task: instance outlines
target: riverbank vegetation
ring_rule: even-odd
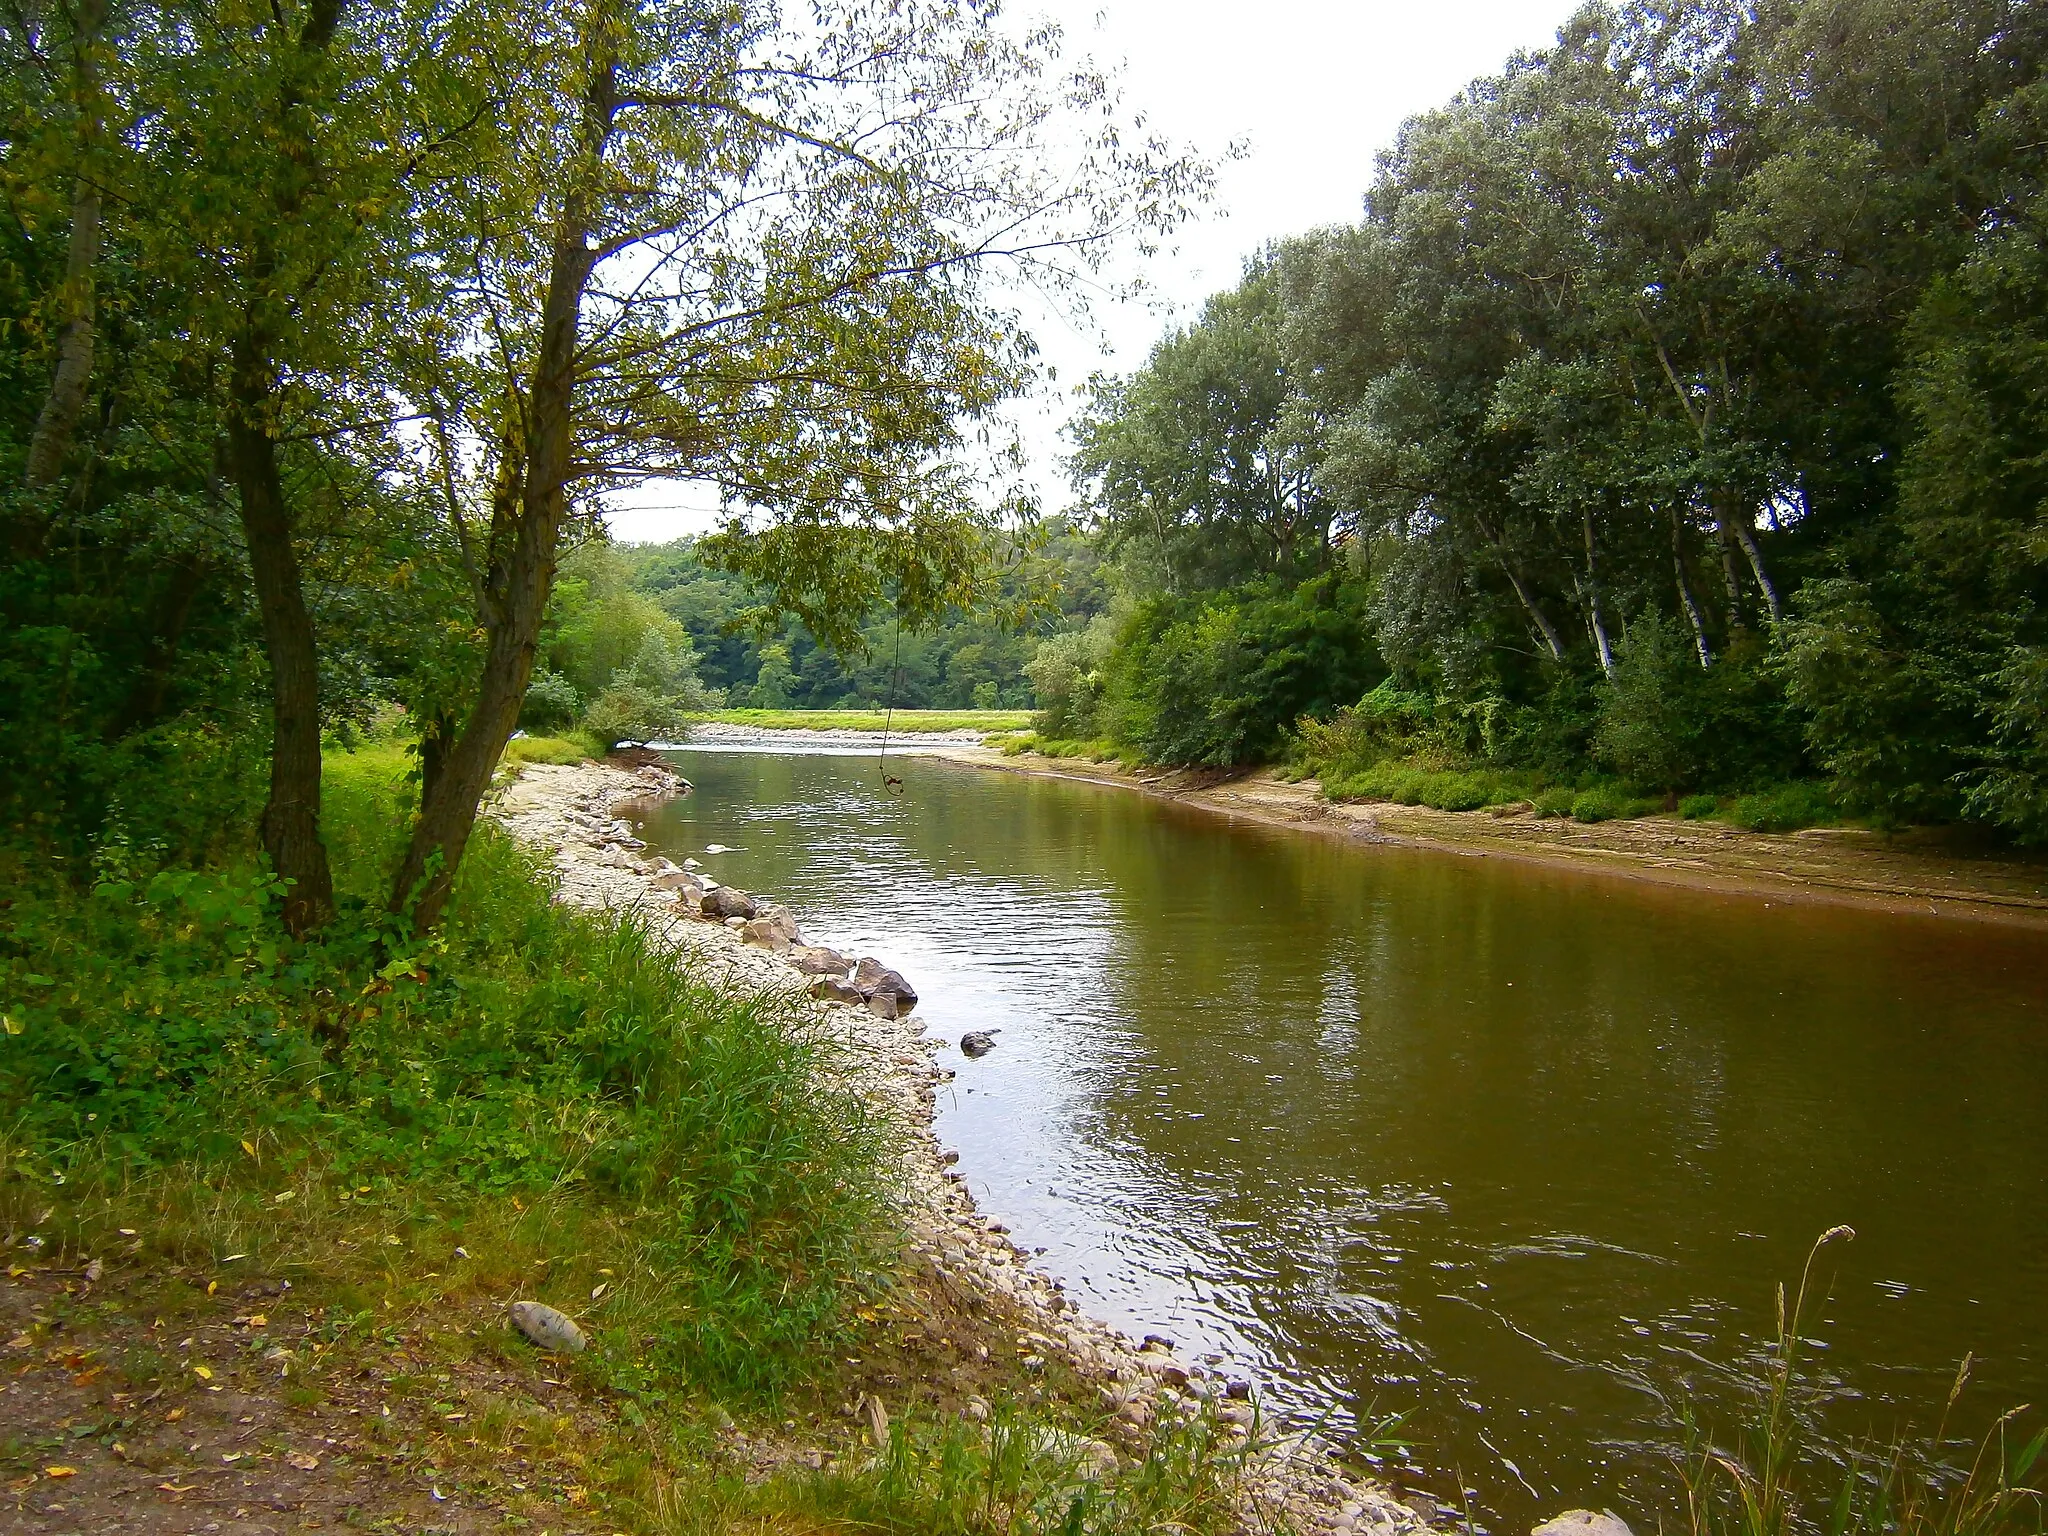
[[[1591,5],[1540,49],[1410,122],[1379,164],[1360,223],[1275,244],[1131,377],[1098,379],[1074,430],[1076,483],[1120,582],[1118,618],[1042,644],[1030,666],[1048,740],[1101,739],[1148,761],[1232,765],[1287,757],[1337,793],[1456,806],[1518,799],[1605,815],[1648,804],[1784,827],[1843,813],[1883,821],[1970,819],[2031,842],[2048,832],[2048,734],[2041,729],[2043,357],[2043,18],[2030,6],[1808,0],[1774,7]]]

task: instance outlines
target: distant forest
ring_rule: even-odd
[[[1094,541],[1058,518],[1036,528],[1027,548],[1017,547],[995,583],[993,601],[924,627],[901,627],[891,618],[871,619],[858,630],[859,645],[842,655],[819,644],[804,625],[788,614],[761,616],[759,593],[745,578],[705,563],[692,539],[659,545],[586,544],[565,558],[542,637],[543,665],[529,694],[525,723],[538,729],[569,725],[610,695],[596,723],[630,737],[641,725],[656,734],[684,710],[726,706],[762,708],[1030,708],[1035,694],[1025,671],[1042,635],[1084,626],[1107,608],[1111,590]],[[616,717],[611,708],[636,691],[632,707]]]

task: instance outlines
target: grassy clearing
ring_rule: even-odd
[[[744,725],[770,729],[880,731],[886,726],[897,731],[939,732],[970,730],[992,732],[1017,730],[1029,726],[1033,712],[1026,710],[895,710],[893,714],[880,710],[803,710],[729,709],[688,715],[688,721]]]
[[[587,1296],[600,1266],[621,1275],[597,1310],[598,1325],[633,1335],[640,1375],[685,1374],[741,1393],[774,1387],[834,1318],[882,1223],[874,1192],[881,1142],[848,1100],[814,1093],[817,1051],[796,1038],[776,1004],[720,996],[658,951],[635,923],[555,907],[534,860],[488,826],[479,832],[447,928],[418,941],[374,907],[402,820],[405,755],[386,746],[332,758],[327,825],[347,914],[322,944],[290,945],[270,921],[277,891],[258,870],[107,872],[88,894],[52,887],[14,901],[3,970],[8,1007],[0,1096],[7,1173],[0,1205],[17,1225],[36,1201],[88,1201],[119,1214],[134,1191],[153,1208],[186,1209],[180,1242],[315,1269],[350,1251],[340,1233],[363,1198],[381,1201],[387,1229],[449,1230],[520,1211],[514,1247],[583,1254],[561,1283]],[[641,1390],[620,1358],[618,1388]]]

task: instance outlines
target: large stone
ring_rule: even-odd
[[[554,1352],[567,1353],[581,1353],[587,1346],[587,1340],[578,1325],[569,1317],[553,1308],[537,1302],[521,1301],[511,1304],[507,1312],[515,1328],[538,1347]]]
[[[812,982],[808,990],[811,997],[819,1000],[861,1005],[864,1001],[859,992],[848,982],[838,977],[826,975]]]
[[[959,1047],[963,1054],[971,1058],[978,1058],[988,1053],[995,1045],[994,1035],[1000,1030],[971,1031],[963,1035],[959,1043]]]
[[[784,929],[770,917],[762,916],[746,920],[740,931],[742,942],[776,952],[787,951],[790,947],[790,941]]]
[[[888,1012],[879,1007],[874,1010],[884,1018],[894,1018],[911,1013],[919,999],[913,987],[899,972],[882,966],[878,961],[868,957],[861,960],[854,970],[853,985],[872,1004],[878,996],[889,999]]]
[[[759,907],[757,915],[761,920],[772,923],[783,936],[788,946],[802,943],[802,937],[796,920],[789,908],[780,904],[770,903]]]
[[[731,918],[754,919],[758,914],[757,906],[752,897],[743,891],[729,886],[719,886],[704,892],[701,905],[704,916],[722,921]]]
[[[790,959],[798,970],[810,975],[845,977],[852,968],[852,962],[828,947],[795,945],[790,952]]]
[[[1633,1536],[1630,1527],[1612,1512],[1579,1509],[1567,1511],[1533,1529],[1531,1536]]]
[[[689,891],[700,897],[705,889],[705,882],[698,876],[686,871],[673,869],[658,876],[653,883],[659,888],[674,891]]]

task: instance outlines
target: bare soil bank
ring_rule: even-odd
[[[1429,848],[1471,856],[1512,858],[1627,878],[1790,901],[1815,901],[1893,911],[2048,927],[2048,861],[1978,848],[1957,829],[1917,829],[1891,834],[1856,828],[1818,828],[1788,835],[1746,832],[1723,824],[1658,816],[1590,824],[1491,811],[1453,812],[1387,803],[1330,803],[1316,781],[1284,782],[1271,769],[1236,775],[1207,771],[1141,770],[1027,753],[1010,758],[985,747],[940,748],[949,759],[987,768],[1117,785],[1227,815],[1362,842]]]

